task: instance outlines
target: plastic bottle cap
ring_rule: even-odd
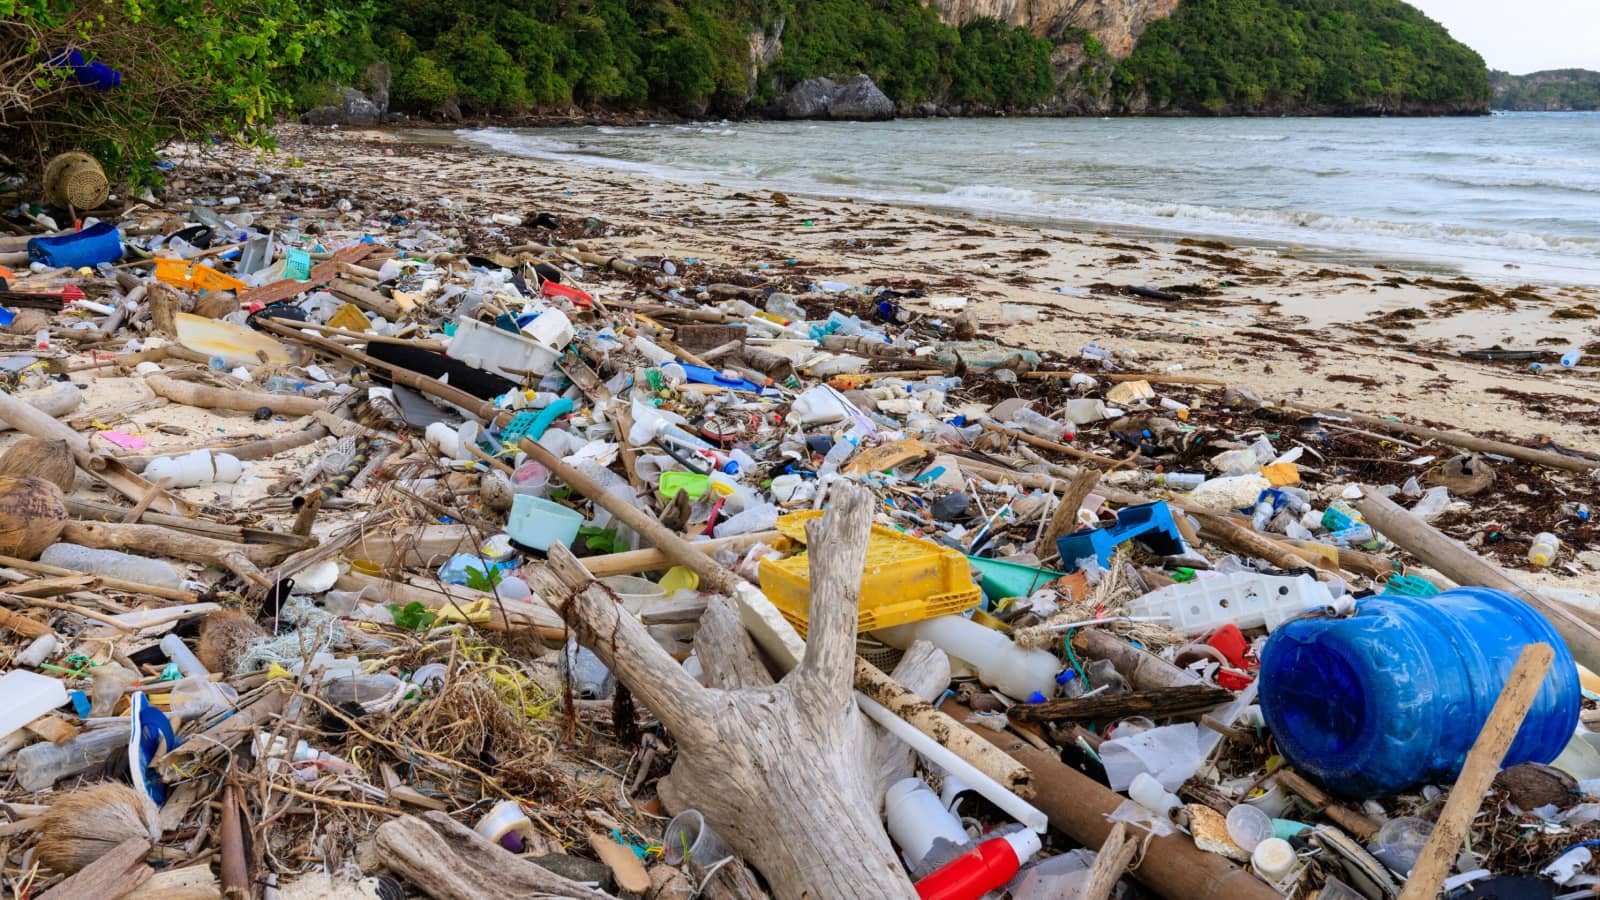
[[[1295,866],[1296,856],[1292,846],[1285,840],[1274,837],[1261,841],[1256,847],[1251,856],[1251,862],[1258,873],[1272,881],[1277,881],[1290,873]]]

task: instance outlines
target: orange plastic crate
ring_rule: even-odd
[[[858,630],[864,632],[960,612],[978,605],[982,591],[972,578],[970,565],[961,553],[880,525],[872,525],[860,593]],[[809,555],[805,552],[780,560],[762,560],[759,567],[760,588],[803,637],[806,633],[810,606]],[[803,511],[781,517],[776,529],[794,540],[805,541],[804,523],[822,516],[822,511]]]

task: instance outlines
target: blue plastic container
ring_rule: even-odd
[[[75,233],[53,237],[31,239],[27,245],[29,259],[53,267],[77,268],[96,265],[102,262],[114,262],[122,256],[123,250],[118,229],[110,223],[101,222]]]
[[[1555,650],[1555,660],[1502,765],[1549,762],[1560,754],[1576,730],[1581,696],[1575,662],[1558,633],[1536,610],[1507,593],[1483,588],[1460,588],[1428,598],[1386,595],[1360,599],[1351,617],[1304,616],[1286,623],[1272,634],[1261,655],[1259,702],[1267,724],[1285,757],[1299,770],[1340,796],[1363,799],[1390,794],[1423,783],[1453,781],[1525,645],[1546,642]]]

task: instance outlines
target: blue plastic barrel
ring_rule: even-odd
[[[1259,700],[1265,720],[1284,756],[1300,771],[1340,796],[1363,799],[1390,794],[1425,782],[1453,782],[1524,646],[1544,642],[1555,649],[1555,660],[1502,764],[1547,763],[1558,756],[1573,736],[1582,700],[1575,662],[1560,636],[1538,611],[1507,593],[1483,588],[1460,588],[1428,598],[1388,595],[1360,599],[1350,617],[1305,616],[1286,623],[1271,635],[1261,655]]]
[[[77,232],[53,237],[32,238],[27,244],[29,259],[49,266],[74,268],[97,265],[102,262],[114,262],[122,256],[123,249],[117,227],[108,222],[101,222]]]

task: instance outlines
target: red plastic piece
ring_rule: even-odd
[[[1253,678],[1243,673],[1227,669],[1220,669],[1216,672],[1215,679],[1220,687],[1235,691],[1240,691],[1247,687],[1253,682]]]
[[[548,280],[542,283],[540,290],[542,295],[547,298],[560,297],[566,298],[579,307],[587,308],[592,306],[593,300],[591,296],[582,291]]]
[[[1242,670],[1248,669],[1247,657],[1250,646],[1238,627],[1230,624],[1218,628],[1205,639],[1207,644],[1221,652],[1233,667]]]
[[[1021,864],[1014,849],[1003,836],[985,841],[918,881],[915,885],[920,900],[976,900],[995,888],[1005,884],[1016,874]]]

